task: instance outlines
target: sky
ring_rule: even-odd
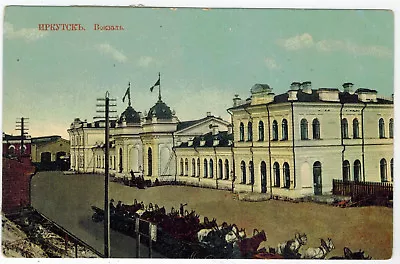
[[[163,101],[174,110],[180,121],[202,118],[208,111],[229,121],[226,109],[232,106],[232,99],[236,93],[243,99],[249,97],[251,87],[256,83],[267,83],[277,95],[288,91],[292,81],[311,81],[314,88],[340,88],[344,82],[353,82],[356,88],[363,87],[377,90],[379,95],[390,97],[394,90],[394,15],[392,11],[380,10],[313,10],[291,9],[231,9],[76,7],[14,7],[5,8],[3,35],[3,132],[16,134],[15,125],[17,118],[29,117],[29,132],[31,136],[60,135],[68,140],[67,130],[75,118],[87,119],[90,123],[96,115],[96,98],[104,97],[106,91],[118,101],[116,109],[118,116],[128,105],[121,100],[130,81],[132,104],[136,111],[147,112],[158,100],[157,88],[151,93],[149,89],[157,80],[161,72],[161,91]],[[38,31],[38,23],[80,23],[86,31]],[[94,24],[107,25],[120,25],[125,29],[120,31],[93,31]]]

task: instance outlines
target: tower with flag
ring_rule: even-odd
[[[157,81],[150,89],[151,93],[153,91],[154,87],[158,86],[159,90],[159,93],[158,100],[161,101],[161,92],[160,77],[160,71],[159,73],[159,77]]]
[[[122,101],[124,102],[126,97],[127,95],[128,97],[128,105],[131,106],[131,102],[130,91],[130,84],[131,84],[129,81],[128,86],[128,87],[123,97]]]

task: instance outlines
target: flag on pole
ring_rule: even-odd
[[[129,81],[129,85],[124,96],[123,97],[122,101],[124,102],[127,95],[129,98],[130,90],[130,83]]]
[[[160,84],[160,75],[157,81],[150,89],[151,93],[152,92],[155,86],[159,86]]]

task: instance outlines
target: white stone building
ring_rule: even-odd
[[[312,89],[311,82],[294,82],[286,93],[275,95],[267,84],[257,84],[252,87],[250,99],[242,100],[237,96],[233,99],[233,106],[227,110],[232,115],[230,123],[209,114],[203,119],[181,122],[161,99],[150,109],[148,115],[142,115],[130,106],[121,115],[118,122],[112,123],[110,164],[113,173],[118,176],[133,171],[151,179],[179,181],[189,185],[233,190],[237,192],[255,192],[294,198],[309,195],[331,193],[333,179],[341,179],[359,181],[393,181],[393,98],[382,98],[377,96],[377,91],[363,88],[353,91],[353,83],[344,83],[342,92],[336,88],[326,88]],[[102,147],[104,140],[104,126],[99,121],[91,124],[76,119],[69,130],[71,141],[71,169],[83,172],[104,172],[104,153]]]
[[[287,93],[275,95],[267,84],[255,84],[251,90],[251,97],[242,101],[237,95],[234,99],[234,106],[227,110],[231,113],[234,137],[220,134],[220,138],[225,138],[225,144],[211,144],[204,146],[200,138],[176,148],[177,158],[181,168],[178,179],[192,184],[217,188],[229,188],[239,192],[256,192],[294,198],[308,195],[332,193],[332,179],[343,179],[359,181],[393,181],[393,99],[378,98],[376,90],[361,88],[353,92],[353,84],[345,82],[343,92],[336,88],[326,88],[312,89],[311,82],[294,82]],[[213,136],[214,141],[219,136]],[[190,178],[194,175],[197,180]]]
[[[117,120],[110,123],[110,173],[118,177],[129,175],[131,171],[138,175],[143,175],[145,179],[175,180],[176,172],[176,160],[174,147],[184,141],[212,130],[210,124],[218,125],[222,131],[227,131],[229,123],[208,113],[206,117],[197,120],[179,121],[174,112],[160,98],[154,106],[150,108],[148,114],[143,115],[135,110],[130,104]],[[99,121],[89,123],[76,118],[68,131],[71,141],[71,169],[83,173],[99,173],[104,172],[105,160],[104,148],[105,136],[105,121]]]

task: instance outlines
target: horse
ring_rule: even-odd
[[[204,219],[203,223],[200,223],[200,228],[203,229],[211,229],[213,227],[218,227],[216,219],[214,217],[210,222],[209,219],[206,217],[204,217]]]
[[[231,230],[225,236],[225,240],[228,244],[232,244],[239,240],[245,239],[246,235],[245,229],[242,228],[240,231],[237,226],[234,224],[230,226]]]
[[[281,243],[278,246],[276,253],[281,255],[285,257],[286,258],[299,258],[299,253],[298,253],[301,246],[306,244],[307,242],[307,237],[305,233],[301,234],[300,233],[296,233],[294,239]]]
[[[301,256],[302,259],[321,259],[325,258],[326,255],[335,248],[333,243],[331,239],[329,237],[327,241],[327,243],[325,240],[321,239],[321,246],[317,248],[308,248]]]
[[[250,255],[251,257],[256,252],[261,242],[266,241],[267,237],[263,229],[260,233],[257,229],[254,229],[253,234],[253,236],[249,238],[245,238],[234,243],[234,247],[238,247],[242,256],[246,257]]]
[[[365,254],[363,250],[362,252],[360,248],[360,250],[356,252],[352,252],[349,248],[345,247],[344,248],[344,256],[334,256],[328,259],[341,259],[358,260],[370,260],[373,258]]]

